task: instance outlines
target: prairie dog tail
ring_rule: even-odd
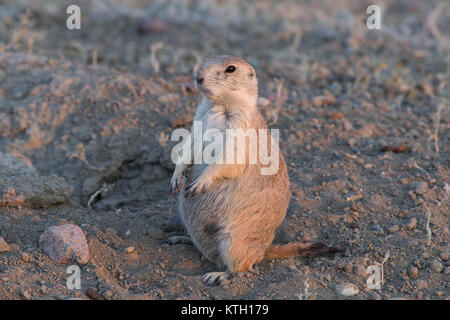
[[[295,257],[308,256],[312,255],[327,254],[336,253],[342,250],[337,248],[327,246],[320,242],[304,241],[300,242],[292,242],[287,244],[281,245],[272,245],[266,250],[264,258],[269,259]]]

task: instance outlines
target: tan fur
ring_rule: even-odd
[[[180,189],[179,206],[182,218],[188,233],[196,246],[206,258],[226,267],[231,272],[249,271],[254,265],[265,258],[277,258],[312,254],[315,250],[319,253],[327,253],[323,246],[309,242],[297,243],[281,246],[271,246],[275,232],[285,217],[290,199],[289,179],[283,156],[280,152],[279,159],[279,171],[274,175],[262,175],[259,169],[263,166],[258,159],[258,164],[249,164],[247,156],[245,164],[197,164],[188,166],[181,164],[177,164],[171,183],[171,190]],[[204,97],[193,120],[202,121],[204,131],[208,128],[216,128],[223,132],[227,129],[267,129],[266,123],[257,108],[256,104],[258,93],[255,71],[248,63],[241,59],[229,56],[214,56],[206,59],[195,76],[203,81],[199,88]],[[236,66],[236,72],[229,74],[225,73],[225,69],[231,65]]]

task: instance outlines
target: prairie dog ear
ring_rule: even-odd
[[[248,73],[249,78],[252,79],[255,77],[255,71],[253,67],[251,66],[250,65],[250,69]]]

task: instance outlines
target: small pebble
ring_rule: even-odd
[[[373,232],[377,235],[383,235],[384,233],[384,231],[382,227],[381,227],[377,224],[372,226],[371,225],[370,230]]]
[[[421,290],[427,287],[428,286],[426,281],[422,280],[419,280],[415,283],[417,284],[417,288],[420,290]]]
[[[348,283],[343,283],[345,284],[340,284],[336,286],[336,292],[340,294],[349,297],[347,296],[352,296],[357,294],[359,291],[359,290],[354,284]]]
[[[135,250],[135,248],[131,246],[132,247],[127,247],[125,250],[126,253],[133,253]]]
[[[114,229],[110,227],[106,229],[106,233],[113,235],[116,235],[117,237],[117,231]]]
[[[44,285],[43,284],[40,288],[41,293],[44,295],[46,295],[50,293],[50,290]]]
[[[382,298],[377,292],[373,292],[371,295],[372,299],[377,300],[381,300]]]
[[[434,260],[431,264],[431,268],[434,272],[438,273],[442,272],[443,268],[443,264],[440,262],[436,260]]]
[[[425,194],[428,188],[428,186],[427,182],[417,182],[415,188],[415,193],[421,195]]]
[[[109,299],[112,298],[113,294],[112,290],[109,290],[105,291],[103,295],[105,299]]]
[[[408,230],[413,230],[417,224],[417,219],[415,218],[411,218],[408,222],[406,226]]]
[[[351,262],[350,262],[346,264],[344,268],[344,270],[348,273],[352,273],[353,269],[353,266]]]
[[[445,269],[444,274],[446,275],[450,275],[450,268],[448,265]]]
[[[440,253],[440,258],[445,261],[446,261],[450,260],[450,250],[447,250]]]
[[[413,266],[411,266],[408,271],[409,276],[414,279],[417,278],[418,274],[418,268]]]
[[[370,163],[367,163],[363,166],[367,169],[373,169],[374,167],[374,165]]]
[[[88,288],[85,293],[90,299],[95,300],[104,300],[103,296],[98,293],[95,289],[91,288]]]
[[[22,261],[27,262],[31,261],[29,260],[31,259],[29,254],[24,252],[23,251],[20,255],[20,256],[22,260]]]
[[[389,233],[394,233],[398,231],[399,230],[399,226],[397,225],[392,225],[387,228],[387,229]]]
[[[349,193],[344,196],[346,200],[350,202],[359,200],[363,198],[363,196],[359,194],[353,193]]]
[[[131,231],[129,230],[128,229],[125,233],[125,236],[128,237],[131,235]]]
[[[408,242],[408,245],[411,247],[418,247],[420,244],[418,240],[412,240]]]
[[[30,299],[31,297],[30,293],[26,290],[25,289],[21,289],[20,294],[24,299]]]
[[[0,237],[0,253],[9,252],[11,250],[10,247],[2,237]]]
[[[168,30],[168,26],[162,21],[158,19],[151,17],[146,17],[141,19],[137,26],[137,31],[140,33],[162,33],[167,31]]]

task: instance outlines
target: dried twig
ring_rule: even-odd
[[[275,100],[273,107],[271,108],[266,109],[267,115],[267,124],[269,127],[276,124],[278,121],[278,115],[283,105],[284,99],[283,95],[283,91],[284,79],[278,80],[280,79],[275,79],[275,81],[277,88]]]
[[[151,52],[150,62],[152,66],[155,73],[159,73],[160,69],[160,64],[156,57],[157,52],[163,47],[164,43],[163,42],[159,42],[152,44],[151,47],[150,46]]]
[[[429,208],[427,206],[427,219],[425,227],[427,234],[427,246],[429,247],[431,244],[432,233],[429,224],[430,226],[431,216],[431,212]]]
[[[293,42],[290,49],[294,52],[298,52],[298,51],[301,41],[303,34],[302,30],[298,27],[294,27],[292,30],[293,36],[294,34]]]
[[[33,54],[33,50],[34,38],[31,37],[27,39],[28,45],[28,54],[31,55]]]
[[[434,129],[433,133],[431,134],[428,141],[429,143],[434,140],[435,151],[439,156],[439,139],[438,134],[440,125],[441,117],[441,113],[445,102],[441,102],[438,106],[436,113],[434,117],[433,125]]]
[[[86,158],[86,153],[83,144],[79,144],[78,146],[77,144],[76,150],[74,153],[66,155],[70,158],[76,158],[82,161],[92,170],[96,171],[101,172],[105,171],[105,168],[98,168],[90,164]]]
[[[402,145],[394,146],[384,145],[383,147],[382,145],[381,151],[384,152],[402,153],[406,152],[410,150],[412,148],[406,145]]]
[[[385,284],[384,283],[384,263],[389,259],[390,255],[390,254],[389,250],[388,250],[385,255],[383,261],[382,260],[380,268],[381,270],[381,285]]]
[[[431,181],[431,177],[427,171],[419,166],[415,160],[413,160],[412,166],[417,169],[425,173],[429,181],[430,179]]]
[[[103,184],[103,186],[93,194],[90,198],[88,202],[88,212],[90,215],[91,211],[91,206],[96,197],[98,197],[100,194],[109,192],[114,186],[114,184]]]
[[[441,3],[430,13],[425,22],[425,25],[436,40],[438,45],[439,49],[443,49],[447,47],[449,44],[449,39],[441,33],[439,29],[437,24],[437,20],[444,10],[445,2]]]
[[[164,148],[168,147],[167,146],[167,142],[169,138],[169,135],[167,135],[162,131],[161,130],[160,135],[158,139],[158,143]]]
[[[97,67],[98,65],[98,56],[99,46],[97,46],[93,49],[92,54],[92,63],[93,67]]]

